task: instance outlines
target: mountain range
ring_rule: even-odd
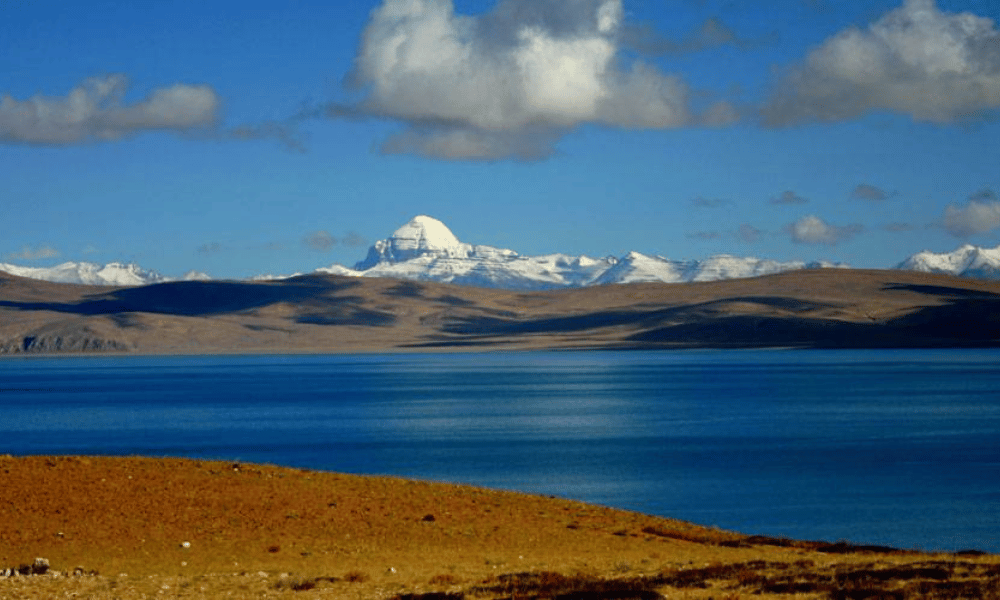
[[[843,263],[788,261],[718,255],[701,260],[676,260],[632,251],[619,258],[611,256],[596,258],[557,253],[537,256],[523,256],[512,250],[461,242],[443,222],[421,214],[396,230],[391,236],[372,245],[366,257],[351,268],[337,264],[317,269],[315,273],[359,277],[375,277],[459,284],[469,286],[518,290],[542,290],[622,283],[662,282],[668,283],[713,281],[744,278],[802,269],[831,268],[850,268]],[[23,277],[54,282],[115,286],[134,286],[171,281],[172,279],[134,264],[112,263],[102,265],[86,262],[68,262],[49,268],[29,267],[0,263],[0,271]],[[950,253],[919,252],[899,263],[896,269],[992,280],[1000,279],[1000,246],[993,249],[965,245]],[[202,273],[190,272],[182,280],[206,280],[211,278]],[[282,279],[278,277],[256,277],[252,279]]]

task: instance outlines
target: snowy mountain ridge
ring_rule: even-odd
[[[897,265],[897,269],[932,273],[947,274],[964,277],[994,280],[1000,279],[1000,246],[990,249],[967,244],[949,253],[936,253],[926,250],[913,255]]]
[[[622,283],[653,282],[697,282],[752,277],[805,268],[850,268],[841,263],[790,261],[780,261],[722,254],[699,260],[676,260],[632,251],[619,258],[610,256],[598,258],[557,253],[537,256],[523,256],[512,250],[461,242],[443,222],[421,214],[396,230],[391,236],[372,245],[365,258],[351,268],[336,264],[314,272],[357,277],[383,277],[520,290],[540,290]],[[135,286],[177,280],[132,264],[114,262],[104,265],[86,262],[67,262],[51,267],[29,267],[0,263],[0,270],[18,276],[56,282],[116,286]],[[948,274],[964,277],[1000,280],[1000,247],[989,249],[966,244],[952,252],[942,253],[922,251],[897,264],[896,269]],[[208,275],[191,271],[182,280],[208,280]],[[261,275],[250,280],[281,279],[286,277]]]
[[[155,271],[146,270],[135,264],[129,263],[114,262],[103,265],[87,262],[66,262],[52,267],[29,267],[0,263],[0,270],[16,276],[53,282],[106,286],[137,286],[174,280]],[[207,280],[211,278],[206,274],[192,271],[184,276],[183,280]]]
[[[462,243],[441,221],[421,214],[398,229],[387,239],[376,242],[370,249],[366,258],[351,269],[340,265],[319,269],[317,272],[351,276],[385,277],[509,289],[538,290],[620,283],[709,281],[723,279],[748,277],[810,267],[835,266],[830,264],[777,261],[719,255],[700,261],[681,261],[631,252],[620,259],[613,257],[597,258],[559,254],[523,256],[512,250]]]

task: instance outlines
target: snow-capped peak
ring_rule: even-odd
[[[375,243],[370,249],[366,258],[351,269],[336,265],[317,271],[341,275],[411,279],[523,290],[574,287],[614,283],[707,281],[751,276],[804,268],[805,262],[782,262],[720,255],[701,261],[678,261],[631,251],[620,259],[609,257],[598,259],[585,256],[573,256],[559,253],[539,256],[523,256],[514,251],[461,242],[441,221],[427,216],[418,216],[397,230],[388,238]]]
[[[425,215],[420,215],[415,217],[409,222],[395,231],[389,239],[398,250],[448,251],[464,246],[443,222]]]
[[[926,250],[922,251],[911,256],[897,266],[898,269],[935,273],[949,274],[959,276],[986,279],[1000,279],[1000,246],[991,249],[966,244],[949,253],[936,253]]]
[[[370,248],[366,258],[352,269],[339,265],[318,269],[314,272],[356,277],[380,277],[449,283],[518,290],[538,290],[633,282],[683,282],[741,278],[796,269],[846,265],[776,261],[720,255],[701,260],[678,260],[632,251],[619,259],[612,256],[602,258],[556,253],[538,256],[523,256],[512,250],[464,243],[440,220],[420,214]],[[38,268],[0,264],[0,270],[25,277],[61,282],[119,286],[140,285],[172,280],[152,271],[146,271],[133,264],[66,263],[54,267]],[[963,263],[969,268],[979,268],[981,273],[998,271],[996,265],[1000,265],[1000,249],[986,251],[973,247],[964,248],[960,251],[980,257]],[[207,274],[191,271],[183,277],[187,280],[206,280]],[[252,280],[279,279],[290,276],[256,276]],[[987,253],[995,253],[997,257],[994,261]]]
[[[372,246],[366,259],[355,266],[355,270],[367,270],[381,263],[393,264],[407,261],[423,256],[454,258],[466,258],[473,250],[471,245],[462,243],[443,222],[425,215],[419,215],[398,229],[387,239],[378,241]]]

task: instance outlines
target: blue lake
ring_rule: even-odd
[[[753,534],[943,550],[978,549],[1000,553],[1000,350],[917,351],[724,351],[435,354],[430,355],[20,358],[0,360],[0,453],[186,456],[448,481],[555,495],[678,518]]]

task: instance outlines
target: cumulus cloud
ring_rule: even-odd
[[[5,254],[4,257],[7,260],[40,260],[54,258],[60,256],[60,252],[50,246],[47,245],[36,248],[29,246],[24,246],[18,251]]]
[[[385,0],[370,15],[349,81],[366,95],[356,105],[328,107],[327,116],[384,118],[401,122],[405,128],[382,144],[383,152],[415,154],[451,160],[540,159],[552,154],[555,142],[569,130],[587,122],[617,127],[666,129],[699,124],[726,124],[736,112],[725,103],[717,103],[698,115],[689,107],[690,88],[680,79],[639,60],[627,60],[619,53],[624,9],[621,0],[501,0],[491,13],[475,16],[456,14],[452,0]]]
[[[808,198],[803,197],[791,190],[787,190],[778,196],[771,199],[771,204],[788,205],[793,205],[804,204],[809,202]]]
[[[170,87],[155,89],[145,99],[129,104],[124,101],[129,82],[124,75],[114,74],[101,77],[88,78],[63,97],[48,97],[39,95],[23,100],[18,100],[6,94],[0,95],[0,142],[25,144],[64,145],[94,141],[118,140],[143,131],[158,130],[183,131],[211,125],[216,119],[221,101],[212,88],[206,85],[176,84]]]
[[[884,190],[876,186],[867,183],[863,183],[856,186],[850,196],[855,199],[873,202],[878,202],[883,201],[889,198],[890,194]]]
[[[786,231],[789,233],[793,242],[803,244],[820,244],[835,245],[843,241],[847,241],[863,231],[863,226],[856,224],[841,226],[830,225],[815,215],[810,215],[802,218],[786,227]]]
[[[945,229],[952,235],[956,237],[967,237],[991,231],[1000,227],[1000,199],[993,190],[986,189],[972,195],[965,204],[950,204],[946,209],[942,222]]]
[[[323,230],[319,230],[306,235],[302,240],[304,245],[311,250],[322,252],[328,251],[338,243],[338,240],[328,232]]]
[[[872,111],[885,110],[909,115],[919,122],[948,123],[968,119],[1000,107],[1000,33],[992,20],[968,12],[952,13],[939,10],[934,0],[905,0],[902,6],[886,14],[865,29],[851,27],[833,36],[811,51],[803,63],[792,68],[781,82],[762,112],[764,123],[773,126],[785,126],[808,121],[836,121],[850,119]]]

